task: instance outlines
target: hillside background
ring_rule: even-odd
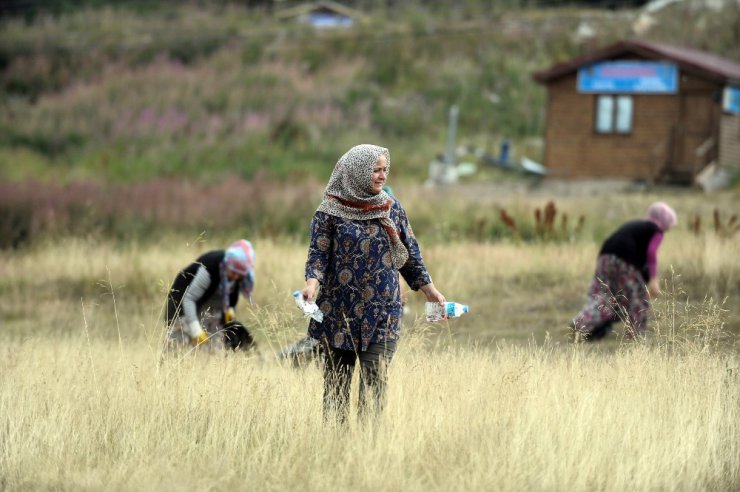
[[[457,143],[475,145],[495,155],[503,138],[512,141],[513,154],[541,161],[545,91],[530,78],[532,72],[619,39],[635,37],[698,48],[740,61],[740,1],[676,1],[648,15],[644,2],[478,1],[345,1],[365,15],[352,29],[318,30],[281,18],[280,12],[298,2],[86,0],[80,2],[27,0],[4,3],[0,25],[0,231],[6,246],[20,244],[49,228],[130,233],[133,228],[120,226],[131,206],[142,231],[188,219],[194,208],[202,210],[207,195],[209,216],[227,216],[235,195],[257,210],[248,226],[264,232],[256,217],[267,217],[273,228],[290,230],[305,219],[304,206],[315,207],[315,198],[339,156],[352,145],[370,141],[389,147],[393,158],[392,186],[424,182],[430,161],[444,151],[449,107],[460,107]],[[513,178],[484,168],[466,182],[502,182]],[[300,211],[274,216],[275,201]],[[152,218],[134,207],[159,211]],[[197,225],[229,224],[212,220]]]

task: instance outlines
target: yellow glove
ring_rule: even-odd
[[[224,316],[225,322],[229,323],[235,319],[235,312],[234,308],[229,307],[231,308],[228,308]]]
[[[204,330],[202,330],[198,336],[192,339],[191,338],[192,343],[196,346],[199,346],[207,342],[209,337],[208,333]]]

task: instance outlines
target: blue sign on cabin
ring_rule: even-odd
[[[678,71],[675,64],[664,62],[632,61],[606,61],[579,68],[577,87],[579,92],[588,93],[620,93],[643,94],[675,94],[678,89]]]
[[[313,27],[320,28],[342,28],[351,27],[353,23],[352,19],[346,16],[338,14],[323,12],[315,12],[310,15],[310,22]]]
[[[723,97],[723,104],[722,106],[724,111],[734,114],[740,114],[740,87],[733,87],[729,86],[725,87]]]

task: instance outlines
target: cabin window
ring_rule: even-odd
[[[629,134],[632,130],[633,108],[633,100],[631,96],[623,95],[618,96],[612,95],[599,95],[597,99],[595,121],[595,127],[597,132],[606,134],[610,133]]]

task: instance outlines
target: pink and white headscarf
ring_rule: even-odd
[[[254,266],[255,264],[255,251],[249,240],[241,239],[231,244],[226,250],[224,258],[221,268],[221,284],[223,299],[222,301],[224,313],[230,306],[229,298],[230,290],[230,282],[226,274],[226,270],[236,273],[242,276],[240,283],[240,289],[243,296],[252,302],[252,293],[254,288],[255,278]]]
[[[647,220],[648,220],[654,223],[663,231],[669,230],[677,224],[677,216],[675,211],[670,206],[663,202],[655,202],[648,207],[647,214]]]
[[[253,270],[255,257],[254,250],[250,242],[244,239],[240,239],[229,246],[225,253],[225,264],[227,269],[242,276],[246,276]]]

